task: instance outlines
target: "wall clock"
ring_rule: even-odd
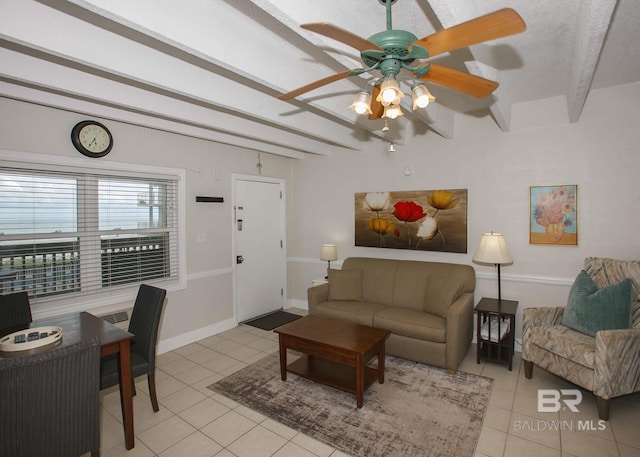
[[[113,138],[107,127],[97,121],[87,120],[78,123],[74,126],[71,132],[71,139],[74,146],[80,153],[88,157],[98,158],[107,155],[111,150],[113,146]]]

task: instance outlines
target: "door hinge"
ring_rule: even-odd
[[[281,288],[281,296],[283,296],[283,288]]]
[[[281,190],[280,192],[280,199],[284,198],[283,197],[283,194]]]
[[[280,240],[280,247],[283,248],[283,240]]]

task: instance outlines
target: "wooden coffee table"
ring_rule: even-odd
[[[282,381],[286,381],[288,371],[316,382],[356,394],[357,407],[361,408],[363,404],[363,393],[376,379],[382,384],[384,380],[385,341],[390,332],[383,329],[378,329],[345,321],[314,316],[307,316],[274,329],[279,334],[280,364]],[[302,357],[287,365],[287,348],[303,353]],[[377,368],[367,365],[377,355]]]

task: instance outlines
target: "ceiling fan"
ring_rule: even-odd
[[[341,72],[316,81],[279,96],[280,100],[288,100],[325,85],[342,79],[376,70],[382,72],[382,77],[371,79],[366,89],[359,92],[350,108],[359,114],[369,114],[370,120],[384,117],[392,119],[402,114],[399,103],[404,95],[399,89],[397,77],[403,68],[414,76],[407,78],[412,82],[413,109],[425,106],[435,99],[421,82],[425,81],[444,86],[480,98],[488,96],[498,87],[498,83],[434,63],[420,62],[442,53],[522,32],[526,27],[524,21],[514,9],[506,8],[440,31],[420,39],[410,32],[392,29],[391,6],[398,0],[378,0],[386,5],[387,29],[366,39],[329,23],[311,23],[300,26],[346,44],[360,51],[364,67]]]

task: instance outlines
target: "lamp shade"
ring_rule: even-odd
[[[507,264],[514,263],[503,236],[501,233],[488,232],[489,233],[483,233],[478,249],[472,259],[474,262],[490,264]]]
[[[321,255],[320,260],[327,261],[332,261],[337,260],[337,247],[336,245],[328,244],[323,244],[321,250]]]

